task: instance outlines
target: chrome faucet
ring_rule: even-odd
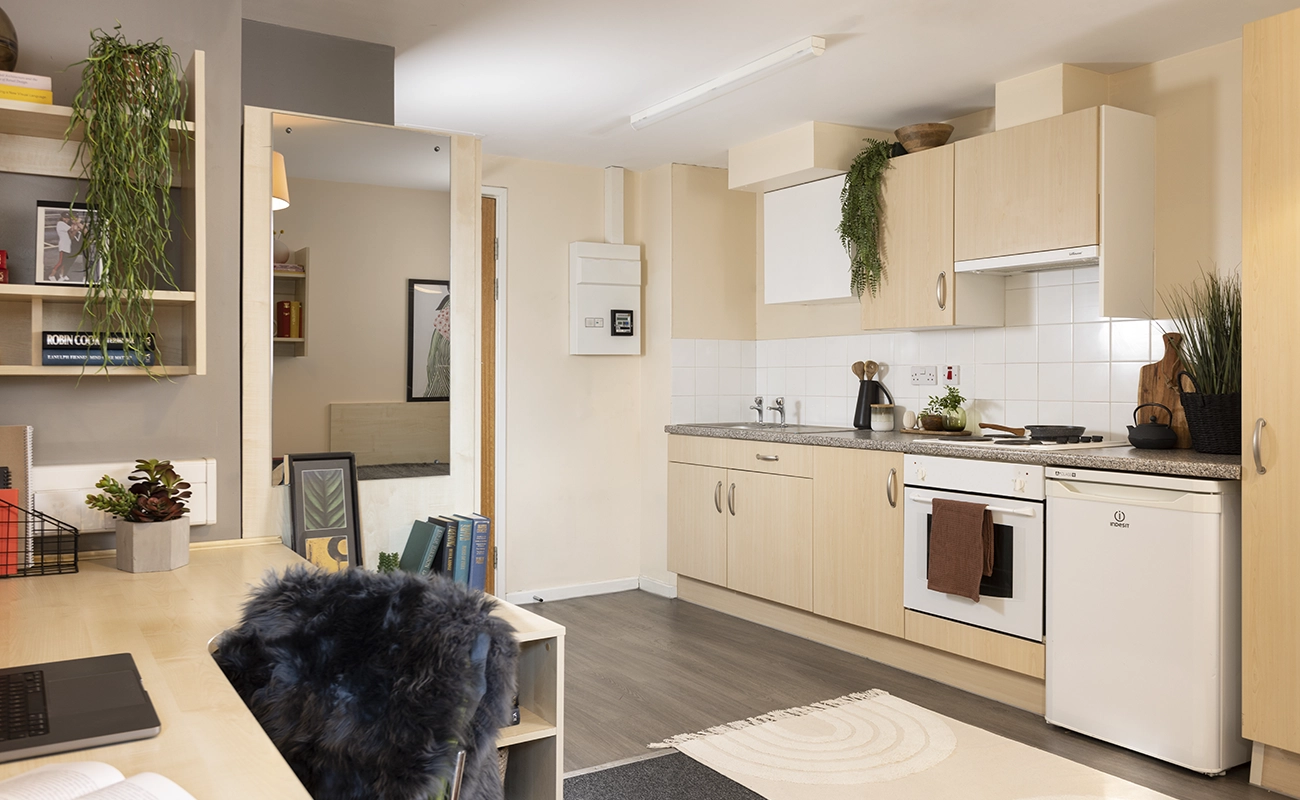
[[[773,410],[778,412],[780,416],[780,420],[779,424],[782,428],[786,426],[786,412],[783,397],[779,397],[774,401],[775,405],[768,407],[768,410]]]
[[[758,412],[758,424],[763,425],[765,422],[764,415],[763,396],[755,396],[755,404],[749,407],[749,408]]]

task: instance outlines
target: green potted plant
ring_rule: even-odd
[[[1202,453],[1241,454],[1242,318],[1242,298],[1240,277],[1236,275],[1203,274],[1201,279],[1190,286],[1177,288],[1163,299],[1182,338],[1178,348],[1185,371],[1179,375],[1179,388],[1193,448]]]
[[[949,386],[944,395],[929,397],[927,405],[920,416],[922,427],[927,430],[961,431],[966,427],[966,413],[962,406],[966,401],[956,386]]]
[[[139,363],[152,375],[146,356],[150,351],[148,334],[155,333],[153,291],[177,286],[164,250],[172,237],[169,221],[174,208],[169,191],[174,182],[172,139],[179,140],[183,158],[189,134],[172,130],[173,121],[184,118],[187,89],[178,55],[162,41],[129,43],[117,25],[112,34],[100,29],[93,30],[88,58],[72,66],[82,66],[82,84],[75,96],[65,140],[78,135],[76,161],[82,164],[86,203],[94,210],[83,233],[81,249],[102,262],[102,274],[89,282],[82,318],[98,339],[108,364],[108,334],[122,334],[128,363]]]
[[[116,563],[118,569],[130,572],[148,572],[172,570],[187,564],[189,559],[189,529],[188,508],[184,502],[191,497],[190,486],[175,471],[169,460],[140,460],[136,461],[136,468],[127,478],[134,482],[128,487],[107,474],[95,485],[102,493],[87,496],[86,503],[90,508],[116,516]]]
[[[864,291],[869,291],[872,297],[876,295],[884,268],[881,245],[884,212],[882,195],[883,175],[890,166],[889,160],[893,144],[879,140],[867,139],[867,145],[854,160],[846,177],[841,195],[842,217],[838,229],[841,242],[850,257],[850,274],[851,290],[855,296],[861,297]]]

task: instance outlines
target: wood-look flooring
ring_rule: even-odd
[[[648,753],[645,746],[673,735],[874,688],[983,729],[1062,756],[1182,800],[1276,800],[1279,796],[1248,784],[1248,766],[1237,767],[1224,777],[1210,778],[1052,726],[1038,716],[894,668],[678,600],[634,591],[531,605],[528,609],[566,626],[565,770],[578,770]]]

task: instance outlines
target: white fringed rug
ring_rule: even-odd
[[[965,800],[1172,800],[1167,796],[1091,768],[937,714],[875,689],[800,708],[778,711],[693,734],[682,734],[650,747],[676,749],[769,800],[903,800],[954,798]]]

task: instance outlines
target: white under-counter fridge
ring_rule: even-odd
[[[1217,774],[1250,759],[1249,745],[1241,736],[1241,503],[1239,482],[1047,467],[1046,666],[1046,721],[1206,774]]]

